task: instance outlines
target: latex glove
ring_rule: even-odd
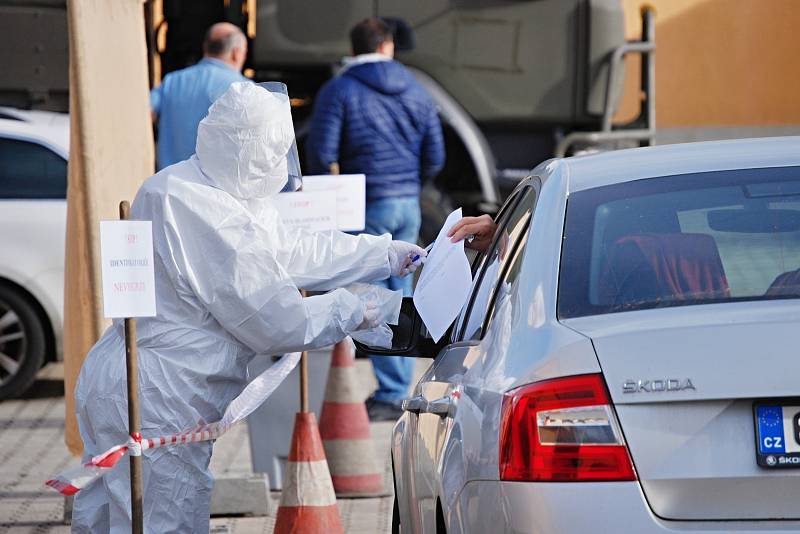
[[[359,283],[349,285],[346,289],[361,299],[363,308],[363,320],[356,331],[349,333],[354,339],[366,345],[391,349],[393,336],[389,324],[398,324],[400,310],[402,303],[402,291],[393,291],[381,286]]]
[[[393,240],[390,244],[388,251],[388,258],[390,266],[391,275],[402,277],[414,272],[421,262],[420,259],[427,256],[427,252],[422,248],[414,244],[403,241]],[[413,262],[412,260],[415,256],[419,256],[420,260]]]
[[[372,347],[384,348],[388,349],[392,348],[392,344],[393,334],[390,328],[387,324],[383,323],[377,327],[367,330],[362,330],[351,333],[351,337],[355,340],[365,345]]]
[[[378,302],[371,301],[363,302],[363,318],[362,323],[358,326],[357,331],[367,330],[372,329],[384,323],[383,317],[384,315],[384,311]]]

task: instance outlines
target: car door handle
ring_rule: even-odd
[[[424,412],[427,407],[427,401],[422,395],[418,395],[408,399],[403,399],[401,406],[403,410],[412,413],[419,414],[420,412]]]
[[[426,402],[426,407],[420,411],[424,413],[428,413],[439,416],[443,418],[447,416],[452,416],[455,406],[451,396],[447,396]]]

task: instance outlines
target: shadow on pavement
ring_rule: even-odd
[[[32,385],[19,399],[27,400],[32,399],[40,399],[58,397],[64,397],[64,380],[40,379],[35,381]]]

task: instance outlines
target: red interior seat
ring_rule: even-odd
[[[623,236],[615,241],[609,250],[606,262],[599,279],[599,305],[630,305],[646,302],[697,300],[730,297],[730,291],[716,243],[712,237],[705,234],[671,233],[667,234],[639,234]]]

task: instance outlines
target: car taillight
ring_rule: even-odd
[[[523,386],[508,392],[503,402],[500,442],[500,479],[510,481],[626,481],[637,480],[629,453],[615,416],[601,374],[589,374],[549,380]]]

